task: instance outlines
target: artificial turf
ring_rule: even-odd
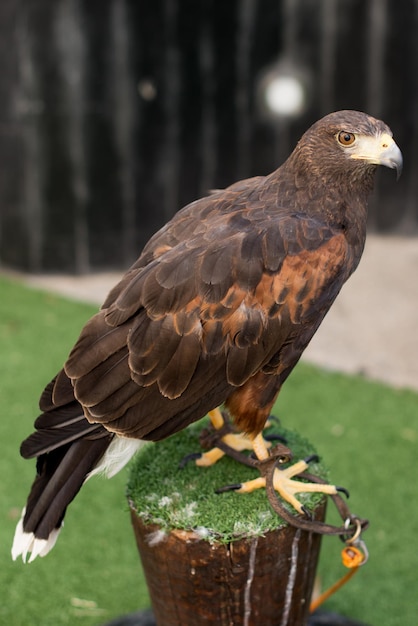
[[[54,550],[45,558],[28,565],[11,561],[10,548],[15,525],[34,474],[34,463],[21,459],[18,452],[20,441],[31,431],[40,392],[64,361],[81,327],[96,308],[23,287],[17,281],[0,278],[0,365],[1,441],[0,472],[1,476],[0,571],[0,622],[10,626],[79,624],[88,626],[103,624],[112,618],[147,606],[148,598],[131,529],[125,494],[129,471],[124,470],[110,482],[96,477],[88,482],[68,510],[65,526]],[[411,391],[394,389],[356,377],[343,375],[300,364],[284,386],[275,411],[285,426],[294,429],[311,441],[329,468],[331,480],[346,487],[351,491],[350,507],[356,514],[370,519],[371,526],[364,536],[371,558],[349,584],[329,601],[325,608],[375,626],[415,626],[418,612],[416,573],[418,525],[417,470],[418,422],[418,395]],[[344,573],[339,556],[341,544],[336,538],[324,538],[319,569],[324,588]],[[329,521],[338,521],[329,506]]]
[[[271,509],[264,490],[257,490],[246,497],[234,491],[218,494],[215,489],[256,478],[260,475],[255,468],[245,466],[228,457],[209,468],[199,468],[192,462],[181,468],[179,462],[192,452],[199,451],[199,435],[203,427],[207,428],[207,420],[203,420],[159,444],[157,455],[155,446],[145,446],[137,455],[131,466],[127,489],[128,498],[137,513],[145,523],[158,524],[163,531],[168,532],[175,529],[186,530],[197,530],[204,540],[229,543],[245,537],[260,536],[284,526],[285,522]],[[278,423],[272,422],[266,433],[280,435],[292,452],[294,462],[317,453],[311,444],[294,431],[283,429]],[[318,493],[301,493],[299,499],[306,509],[312,512],[323,496]],[[326,468],[321,463],[311,462],[310,471],[321,478],[327,478]],[[289,512],[294,513],[292,507],[286,503]]]

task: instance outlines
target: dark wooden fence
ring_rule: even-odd
[[[228,185],[236,179],[273,170],[285,158],[305,128],[322,115],[339,108],[359,108],[384,119],[392,128],[405,156],[405,174],[397,186],[388,172],[382,173],[371,211],[371,228],[380,232],[416,233],[418,224],[418,3],[414,0],[127,0],[10,0],[0,3],[0,51],[2,62],[0,81],[0,258],[3,265],[31,271],[66,271],[84,273],[92,270],[127,267],[149,236],[180,207],[212,188]],[[260,92],[266,74],[285,71],[301,80],[306,98],[298,115],[279,117],[269,114]]]

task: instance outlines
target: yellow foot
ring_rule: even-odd
[[[222,442],[237,452],[254,449],[253,439],[242,433],[229,433],[221,437]],[[215,447],[210,450],[198,456],[195,460],[196,465],[203,467],[208,467],[214,464],[225,455],[225,452],[219,448]],[[221,430],[225,425],[225,421],[219,408],[217,408],[207,413],[215,430]],[[271,444],[263,440],[265,448],[269,448]]]
[[[285,469],[280,469],[276,468],[274,472],[273,483],[275,489],[283,499],[290,503],[299,514],[305,514],[306,511],[300,501],[297,499],[295,494],[305,492],[317,492],[329,495],[335,495],[338,491],[342,491],[348,496],[347,491],[343,488],[321,483],[307,483],[292,479],[294,477],[306,471],[313,456],[307,459],[299,461]],[[231,485],[223,488],[219,491],[235,490],[240,493],[249,493],[260,488],[265,488],[266,482],[265,477],[260,477],[238,485]],[[262,437],[259,435],[253,439],[253,448],[259,460],[266,460],[269,456]]]
[[[283,499],[290,503],[301,515],[307,512],[301,503],[295,496],[296,493],[317,492],[332,495],[336,494],[339,489],[333,485],[313,483],[309,483],[293,480],[292,477],[304,472],[309,467],[306,461],[300,461],[285,469],[281,470],[276,468],[273,479],[273,484],[275,489]],[[266,481],[264,477],[259,478],[243,483],[235,490],[240,493],[249,493],[257,489],[265,487]]]
[[[239,452],[247,450],[252,450],[253,448],[251,440],[243,434],[237,433],[231,433],[222,437],[222,441],[231,448]],[[196,465],[203,467],[207,467],[214,464],[225,455],[225,452],[220,449],[215,447],[208,451],[203,453],[200,457],[196,459]]]

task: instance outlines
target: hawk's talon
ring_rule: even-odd
[[[286,444],[287,442],[286,438],[280,435],[271,433],[273,434],[263,434],[263,438],[267,441],[269,442],[280,441],[281,443]]]
[[[303,513],[307,519],[311,521],[313,520],[313,516],[311,512],[303,505],[301,507],[302,514]]]
[[[218,494],[225,493],[229,491],[237,491],[241,489],[242,487],[242,483],[238,483],[236,484],[232,484],[221,487],[215,490],[215,493]]]
[[[304,458],[305,463],[309,464],[309,463],[313,462],[318,463],[319,461],[320,460],[318,455],[316,454],[312,454]]]
[[[179,463],[178,468],[183,470],[190,461],[199,459],[202,457],[202,453],[198,452],[194,453],[190,453],[183,457]]]
[[[342,493],[346,496],[347,499],[349,499],[350,495],[348,490],[345,488],[340,486],[336,486],[336,491]]]

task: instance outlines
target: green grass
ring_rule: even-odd
[[[125,498],[126,470],[110,481],[98,478],[87,483],[69,509],[59,541],[51,554],[28,565],[11,561],[10,548],[16,520],[24,503],[35,472],[35,462],[20,459],[19,448],[21,440],[31,432],[34,418],[38,415],[38,398],[43,387],[61,366],[86,319],[97,310],[93,307],[65,300],[49,294],[39,293],[7,280],[0,280],[0,393],[1,411],[0,500],[1,504],[0,541],[0,587],[2,595],[0,606],[0,623],[10,626],[80,624],[89,626],[106,622],[114,616],[137,610],[148,605],[148,596],[138,558]],[[96,604],[77,603],[76,598]]]
[[[148,600],[131,529],[125,495],[128,469],[111,480],[91,479],[69,508],[65,527],[53,552],[29,565],[11,561],[10,548],[16,521],[34,475],[34,462],[21,460],[18,453],[20,441],[31,431],[40,392],[65,359],[82,325],[96,309],[26,288],[15,282],[0,278],[0,399],[1,405],[0,508],[0,587],[2,591],[0,622],[9,626],[77,624],[91,626],[148,605]],[[365,537],[371,558],[350,583],[327,603],[326,608],[376,626],[415,626],[418,612],[418,597],[416,591],[416,560],[418,531],[417,464],[418,427],[418,395],[412,392],[396,390],[355,377],[349,377],[300,364],[287,383],[280,397],[276,411],[285,426],[297,430],[313,444],[329,468],[332,480],[351,491],[350,508],[358,514],[371,520],[371,525]],[[319,571],[325,588],[344,573],[339,556],[342,544],[336,538],[324,538]],[[329,521],[338,521],[329,505]]]

